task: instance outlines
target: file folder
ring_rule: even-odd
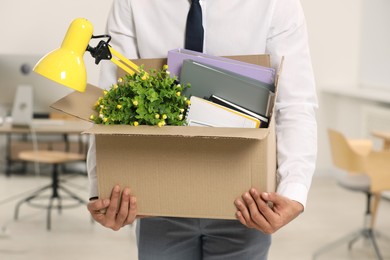
[[[177,76],[180,81],[180,72],[182,68],[183,60],[190,59],[204,64],[213,66],[236,73],[264,82],[264,83],[273,85],[275,77],[275,69],[258,65],[243,62],[227,58],[210,55],[194,51],[183,49],[176,49],[168,52],[168,65],[171,75]]]
[[[227,100],[263,116],[269,117],[270,111],[273,104],[275,94],[270,90],[271,86],[262,82],[228,71],[208,65],[202,64],[192,60],[184,60],[181,72],[181,83],[184,84],[190,83],[191,87],[184,90],[183,93],[188,97],[195,96],[207,99],[210,96],[215,95]]]

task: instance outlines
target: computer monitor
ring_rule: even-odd
[[[32,122],[33,116],[33,104],[32,87],[29,85],[19,85],[17,88],[11,113],[12,121],[12,126],[26,127],[30,126]]]
[[[24,85],[28,85],[32,87],[33,105],[33,112],[35,116],[48,114],[51,110],[49,105],[71,92],[72,90],[39,75],[31,71],[36,63],[43,55],[17,54],[0,54],[0,107],[7,109],[9,115],[10,114],[13,106],[13,104],[18,86]]]

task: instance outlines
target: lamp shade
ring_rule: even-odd
[[[79,18],[73,21],[69,27],[61,46],[61,47],[44,56],[35,66],[33,70],[37,73],[47,78],[65,86],[81,92],[85,92],[87,81],[87,75],[83,57],[93,33],[93,26],[87,19]]]

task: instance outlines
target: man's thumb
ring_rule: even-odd
[[[262,199],[269,202],[276,203],[280,202],[281,198],[277,193],[273,192],[262,192],[261,195]]]

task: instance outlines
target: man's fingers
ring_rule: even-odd
[[[245,204],[240,197],[235,200],[235,206],[236,206],[238,210],[236,214],[239,220],[242,224],[247,226],[250,227],[249,225],[251,224],[250,214]]]
[[[92,201],[88,203],[87,207],[91,214],[94,220],[106,227],[110,228],[114,230],[118,230],[125,225],[133,223],[137,216],[137,211],[136,198],[131,196],[130,188],[125,188],[121,194],[121,190],[118,184],[113,189],[110,199]]]
[[[274,192],[262,192],[261,195],[262,199],[273,204],[280,205],[278,206],[284,207],[288,205],[288,201],[283,197]]]
[[[91,201],[87,204],[87,208],[89,211],[93,219],[97,222],[101,224],[104,224],[106,220],[105,214],[104,212],[110,203],[110,200],[108,199],[96,199],[98,200]]]
[[[98,200],[90,201],[87,205],[87,209],[92,213],[96,212],[100,212],[103,209],[107,208],[110,203],[110,200],[108,199],[96,199]]]
[[[241,212],[242,211],[237,211],[236,213],[236,217],[240,222],[242,224],[246,226],[247,226],[247,224],[244,217],[243,216]]]
[[[118,225],[123,226],[127,218],[129,210],[130,198],[130,190],[127,188],[125,188],[122,193],[121,201],[120,203],[120,207],[116,217],[116,221],[115,221]]]
[[[129,224],[133,223],[136,218],[137,214],[137,206],[136,197],[131,196],[130,199],[130,206],[128,214],[126,223]]]
[[[301,203],[294,201],[275,193],[269,193],[265,192],[259,193],[256,189],[252,188],[249,192],[244,193],[241,198],[235,199],[235,204],[238,210],[236,214],[237,219],[244,225],[250,228],[255,228],[267,234],[271,234],[275,232],[295,218],[303,211],[303,206]],[[273,205],[269,205],[271,202]]]
[[[263,213],[259,207],[258,206],[255,200],[250,193],[246,192],[245,194],[244,192],[243,198],[250,212],[251,221],[254,223],[253,225],[261,228],[262,229],[269,226],[268,220],[264,217]]]
[[[113,189],[111,196],[111,201],[109,207],[107,208],[106,215],[107,218],[113,220],[116,218],[116,215],[118,211],[118,207],[120,198],[120,189],[119,185],[115,185],[115,186]]]
[[[271,222],[274,217],[274,213],[266,201],[265,202],[263,198],[256,189],[253,188],[249,190],[252,197],[256,203],[258,209],[268,222]],[[263,192],[262,194],[264,194]]]

